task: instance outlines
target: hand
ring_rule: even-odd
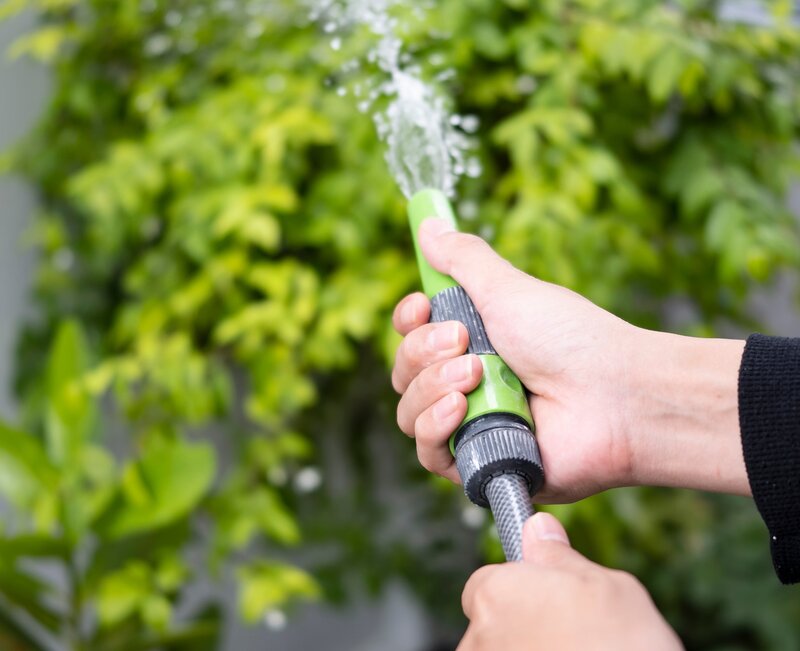
[[[457,651],[517,651],[555,649],[562,651],[612,650],[617,651],[669,651],[683,649],[681,642],[657,610],[644,587],[630,574],[600,566],[590,561],[571,548],[565,530],[551,514],[538,513],[526,523],[523,535],[524,562],[487,566],[474,573],[464,589],[462,600],[464,611],[471,623]]]
[[[450,232],[443,220],[427,220],[421,228],[420,239],[424,254],[436,269],[453,277],[469,294],[482,317],[492,344],[532,394],[530,404],[545,468],[546,484],[536,498],[539,503],[573,501],[611,487],[638,484],[681,486],[745,494],[749,492],[738,429],[737,377],[744,342],[684,337],[638,329],[569,290],[528,276],[501,258],[476,236]],[[457,472],[446,442],[467,413],[466,395],[480,383],[482,367],[476,356],[464,356],[469,341],[465,327],[457,322],[429,324],[430,304],[423,294],[414,294],[401,302],[394,313],[395,328],[406,337],[398,350],[392,385],[402,396],[398,408],[398,422],[404,433],[416,438],[419,460],[428,469],[458,482]]]

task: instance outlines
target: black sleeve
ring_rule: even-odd
[[[772,337],[755,334],[748,338],[740,368],[738,393],[740,426],[745,463],[755,503],[769,531],[773,563],[779,579],[784,583],[800,583],[800,339]]]

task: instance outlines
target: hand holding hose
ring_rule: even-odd
[[[563,651],[606,650],[621,651],[676,651],[683,648],[677,636],[657,610],[644,587],[630,574],[596,565],[571,548],[566,533],[560,523],[550,514],[540,512],[527,522],[523,531],[523,562],[487,566],[480,569],[471,577],[464,590],[462,604],[470,625],[457,651],[521,651],[552,649]]]
[[[438,270],[453,277],[473,299],[495,349],[532,394],[530,404],[546,474],[545,485],[535,498],[541,503],[573,501],[611,487],[639,484],[679,486],[749,495],[738,430],[736,380],[744,341],[698,339],[638,329],[569,290],[532,278],[511,266],[478,237],[454,232],[441,220],[428,220],[420,231],[420,244],[428,261]],[[447,440],[466,414],[466,394],[479,384],[482,370],[474,356],[463,357],[468,339],[464,326],[456,322],[428,324],[430,305],[426,296],[417,293],[401,301],[395,312],[394,325],[405,338],[398,351],[392,384],[403,395],[397,411],[400,429],[416,439],[420,460],[426,468],[458,481]]]

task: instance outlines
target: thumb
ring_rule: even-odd
[[[572,549],[566,531],[560,522],[550,513],[538,512],[528,519],[523,528],[523,561],[541,565],[558,566],[572,563],[579,559],[585,561],[584,557]]]
[[[424,256],[436,270],[450,276],[463,287],[475,304],[479,312],[491,293],[496,292],[498,283],[514,278],[521,273],[499,255],[482,239],[474,235],[456,232],[448,221],[441,219],[426,219],[420,227],[419,236],[420,243]]]

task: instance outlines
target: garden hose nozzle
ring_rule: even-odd
[[[469,334],[468,353],[477,355],[483,364],[483,375],[480,385],[468,395],[468,413],[451,438],[450,443],[466,495],[474,504],[491,508],[506,556],[509,561],[522,560],[522,525],[533,512],[531,497],[542,487],[544,474],[526,392],[520,381],[492,347],[481,318],[469,296],[453,279],[433,269],[422,253],[418,239],[419,226],[427,217],[446,219],[456,226],[453,210],[445,195],[438,190],[426,189],[414,195],[407,206],[424,291],[431,300],[431,322],[460,321],[465,325]]]

